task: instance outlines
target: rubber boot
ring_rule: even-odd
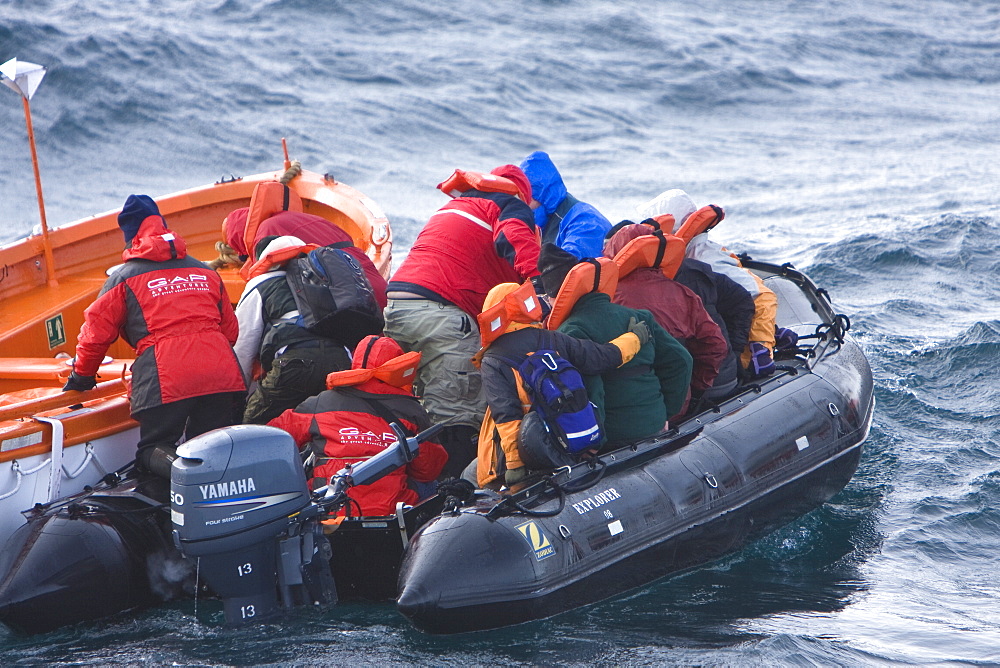
[[[448,453],[449,458],[438,479],[442,480],[460,477],[466,467],[477,455],[477,444],[479,429],[468,425],[457,425],[443,428],[436,441],[443,446]]]
[[[140,469],[170,481],[172,462],[177,458],[176,449],[168,446],[158,446],[144,448],[138,452],[136,462]]]

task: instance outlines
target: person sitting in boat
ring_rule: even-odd
[[[430,418],[412,393],[412,383],[420,357],[418,352],[404,353],[397,343],[388,337],[371,335],[361,341],[355,349],[351,369],[332,373],[327,378],[327,389],[271,420],[269,424],[287,431],[302,449],[307,448],[317,459],[312,471],[314,487],[326,485],[331,477],[349,464],[356,464],[378,454],[396,441],[389,422],[398,422],[413,435],[431,426]],[[357,515],[380,516],[394,514],[397,503],[415,504],[422,497],[413,487],[413,483],[429,483],[438,477],[449,456],[440,444],[429,440],[420,443],[419,453],[412,461],[371,484],[351,487],[348,492]]]
[[[386,306],[386,281],[365,252],[356,246],[348,233],[325,218],[302,211],[301,199],[293,190],[278,182],[262,182],[255,187],[249,207],[238,208],[230,212],[222,222],[222,232],[226,243],[217,245],[221,257],[214,262],[219,266],[234,264],[242,266],[241,272],[246,279],[252,265],[259,259],[254,251],[262,238],[274,236],[294,236],[308,243],[322,246],[337,245],[352,255],[364,270],[381,309]]]
[[[504,483],[509,487],[521,482],[528,474],[519,451],[519,436],[522,419],[531,403],[515,369],[532,353],[539,350],[554,350],[576,367],[582,374],[600,374],[617,368],[630,361],[649,338],[649,331],[645,323],[637,322],[626,331],[606,344],[575,338],[561,332],[544,329],[541,322],[542,308],[533,286],[528,281],[520,286],[515,283],[504,283],[494,287],[485,298],[483,313],[479,317],[482,347],[476,357],[480,366],[487,409],[480,433],[475,478],[480,488],[498,488]]]
[[[248,381],[260,376],[249,397],[243,417],[245,423],[263,424],[306,399],[326,389],[326,380],[329,373],[350,368],[349,352],[342,343],[313,333],[297,323],[299,313],[284,268],[288,261],[316,247],[294,236],[264,237],[258,244],[259,260],[251,266],[248,281],[234,311],[239,322],[239,337],[234,347],[241,368]],[[260,373],[254,371],[259,363]]]
[[[95,302],[86,309],[76,348],[73,371],[63,390],[89,390],[96,385],[95,375],[110,345],[120,336],[136,351],[129,392],[131,416],[140,423],[136,465],[141,469],[169,479],[177,442],[183,437],[190,438],[213,429],[238,423],[247,389],[232,346],[237,339],[238,323],[220,276],[203,263],[187,255],[184,240],[168,228],[154,201],[146,195],[130,195],[117,219],[125,239],[124,264],[111,273]]]
[[[717,400],[729,395],[739,384],[739,354],[747,347],[748,335],[755,311],[753,299],[748,291],[724,274],[715,272],[708,264],[685,256],[673,280],[692,291],[700,298],[705,309],[716,323],[727,342],[728,351],[713,384],[713,389],[703,397],[707,400]],[[661,224],[653,219],[644,219],[641,224],[650,226],[653,231],[661,230]],[[662,217],[668,230],[673,228],[672,217]],[[612,228],[611,232],[616,232],[621,226],[634,223],[630,221],[623,221]]]
[[[739,259],[720,244],[710,239],[707,233],[726,217],[723,208],[711,204],[698,210],[686,192],[678,189],[670,189],[636,208],[643,217],[657,220],[661,217],[670,216],[674,222],[670,232],[682,238],[687,243],[686,256],[708,263],[714,271],[724,274],[744,287],[752,297],[756,308],[748,337],[749,341],[740,358],[742,366],[751,378],[759,378],[767,376],[774,372],[773,351],[775,343],[775,320],[777,309],[777,298],[756,274],[742,267]]]
[[[715,387],[714,383],[722,364],[731,352],[718,324],[711,318],[701,300],[694,292],[675,281],[674,277],[684,258],[685,244],[680,238],[662,233],[646,225],[629,224],[623,227],[613,234],[605,246],[605,255],[615,261],[619,269],[619,281],[612,302],[633,308],[647,308],[666,331],[683,344],[694,359],[690,392],[694,400],[706,396],[710,399],[718,399],[733,391],[736,385],[735,374],[730,385]]]
[[[449,420],[439,439],[450,455],[443,477],[457,477],[476,456],[476,440],[486,408],[479,373],[470,361],[479,348],[478,316],[488,291],[498,283],[523,281],[538,275],[539,242],[533,214],[527,203],[533,199],[529,180],[516,165],[503,165],[486,174],[457,170],[437,188],[453,198],[430,217],[388,285],[389,304],[385,310],[385,332],[405,349],[424,353],[415,384],[416,391],[435,424]]]
[[[545,326],[579,338],[606,343],[625,330],[631,317],[645,322],[651,333],[651,345],[644,346],[631,361],[619,368],[601,375],[587,377],[588,392],[602,419],[609,449],[659,433],[668,427],[668,418],[678,415],[683,407],[691,380],[692,358],[684,346],[659,325],[649,311],[630,308],[611,302],[618,280],[617,264],[606,258],[578,260],[571,253],[547,242],[542,248],[539,263],[544,290],[554,301]]]
[[[579,259],[600,256],[605,235],[612,226],[609,220],[593,206],[576,198],[569,193],[558,170],[547,153],[535,150],[521,162],[520,167],[531,183],[533,199],[530,205],[534,212],[536,224],[542,232],[542,242],[551,242],[574,255]]]

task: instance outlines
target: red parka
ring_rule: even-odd
[[[238,335],[238,327],[231,303],[219,275],[203,263],[187,255],[184,240],[168,229],[162,217],[155,215],[144,219],[130,246],[122,253],[124,263],[109,276],[96,300],[86,310],[76,349],[74,371],[80,376],[95,376],[110,345],[120,336],[136,350],[136,360],[132,367],[131,410],[133,415],[145,409],[193,397],[219,393],[247,391],[233,347]]]
[[[507,193],[471,190],[453,199],[433,215],[418,235],[406,258],[389,283],[389,291],[406,291],[424,295],[431,299],[442,298],[456,305],[474,318],[481,312],[487,293],[496,285],[503,283],[522,283],[525,279],[538,275],[539,237],[532,210],[523,201]],[[518,176],[499,168],[492,173],[515,180]],[[530,184],[517,167],[510,167],[511,171],[516,170],[530,195]]]
[[[356,385],[334,387],[306,400],[294,409],[288,409],[267,424],[286,430],[301,448],[307,447],[319,458],[312,475],[325,481],[349,464],[357,464],[381,452],[396,441],[388,420],[379,413],[396,418],[413,435],[432,425],[426,412],[407,387],[398,387],[373,377]],[[425,440],[413,461],[370,484],[351,487],[347,494],[357,503],[356,514],[377,516],[394,514],[396,502],[415,504],[419,499],[419,494],[408,486],[408,478],[424,483],[436,480],[448,459],[447,451],[437,443]],[[398,344],[389,337],[368,336],[358,344],[352,363],[352,369],[376,368],[404,354]]]

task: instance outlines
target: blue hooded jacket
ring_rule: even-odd
[[[519,164],[531,183],[533,196],[541,205],[534,210],[536,224],[542,231],[543,242],[551,242],[574,255],[579,259],[602,256],[605,235],[611,227],[611,223],[592,205],[578,200],[568,193],[561,176],[547,153],[537,150]]]

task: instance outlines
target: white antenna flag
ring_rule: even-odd
[[[26,99],[30,100],[40,84],[46,72],[45,68],[40,65],[23,61],[19,62],[15,57],[0,65],[0,81]]]

